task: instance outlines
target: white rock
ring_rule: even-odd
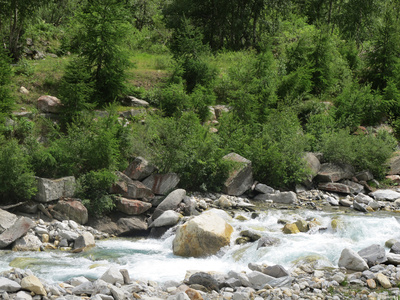
[[[32,296],[28,293],[24,291],[19,291],[16,295],[15,300],[32,300]]]
[[[338,264],[339,267],[343,267],[350,270],[357,271],[363,271],[368,269],[369,268],[367,264],[363,258],[356,252],[348,248],[346,248],[342,250],[342,251]]]
[[[154,227],[171,226],[176,225],[179,221],[182,216],[178,213],[172,210],[168,210],[164,212],[148,227]]]
[[[81,284],[89,281],[86,277],[82,276],[78,276],[80,277],[75,277],[71,279],[71,285],[75,287],[80,285]]]
[[[123,284],[124,282],[124,281],[123,277],[118,268],[114,267],[110,267],[101,277],[100,279],[104,280],[105,282],[113,284],[118,283]]]
[[[21,285],[14,281],[4,277],[0,277],[0,290],[2,291],[11,292],[15,292],[21,289]]]

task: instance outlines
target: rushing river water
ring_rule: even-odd
[[[240,213],[249,219],[243,222],[232,218],[229,222],[235,229],[230,246],[223,249],[215,256],[204,258],[184,258],[173,255],[172,250],[173,233],[169,232],[161,239],[111,239],[97,242],[97,246],[88,252],[77,254],[57,251],[41,252],[0,252],[0,271],[7,270],[12,267],[29,268],[39,277],[52,281],[64,281],[76,276],[84,276],[95,279],[102,275],[111,265],[117,265],[128,270],[131,277],[135,279],[146,279],[161,282],[171,280],[182,281],[187,270],[216,271],[226,273],[230,270],[240,271],[247,270],[248,263],[280,264],[289,269],[299,260],[318,257],[324,266],[336,266],[342,250],[347,247],[357,251],[373,244],[384,245],[385,241],[392,238],[400,238],[400,222],[395,215],[374,213],[373,215],[356,214],[328,213],[304,210],[298,211],[269,210],[264,212],[260,212],[259,217],[251,220],[250,213]],[[267,234],[280,240],[278,245],[257,249],[257,242],[241,245],[235,245],[234,241],[243,229],[250,229],[263,235]],[[309,233],[302,233],[291,235],[284,235],[281,230],[283,226],[277,222],[281,219],[293,222],[300,217],[307,220],[314,219],[319,220],[321,230],[315,230]],[[331,226],[332,219],[337,219],[338,228],[334,230]]]

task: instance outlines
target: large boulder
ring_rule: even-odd
[[[138,180],[140,181],[151,175],[153,172],[157,171],[157,167],[153,165],[143,158],[141,157],[136,157],[134,160],[123,173],[133,180]]]
[[[124,284],[124,280],[123,276],[118,268],[114,267],[110,267],[101,277],[100,279],[108,283],[113,284],[119,283],[120,284]]]
[[[24,235],[32,228],[36,225],[34,221],[29,218],[25,217],[20,217],[11,227],[7,228],[4,232],[0,234],[0,249],[7,247],[9,245]]]
[[[0,233],[4,232],[6,229],[10,227],[17,221],[18,217],[14,214],[8,212],[4,210],[0,209]]]
[[[168,210],[164,212],[163,211],[162,215],[158,217],[155,221],[151,223],[149,227],[152,228],[152,227],[156,227],[173,226],[177,224],[182,216],[181,214],[172,210]]]
[[[87,250],[94,246],[95,246],[95,240],[93,235],[89,232],[85,232],[77,238],[75,239],[74,244],[74,252],[79,252]]]
[[[150,188],[145,185],[139,181],[135,180],[135,181],[130,178],[121,172],[117,172],[118,180],[112,187],[111,190],[112,193],[119,194],[126,198],[135,199],[142,199],[146,201],[149,201],[154,198],[154,195]]]
[[[188,257],[201,257],[215,254],[224,246],[229,245],[231,235],[234,229],[227,222],[215,213],[207,213],[193,218],[183,225],[178,227],[176,235],[173,241],[173,253],[176,255]]]
[[[389,166],[389,170],[387,174],[390,175],[400,175],[400,152],[396,152],[396,154],[390,159],[388,164]]]
[[[369,267],[386,262],[387,261],[386,254],[384,247],[381,246],[377,244],[374,244],[370,246],[359,251],[358,252],[358,253],[367,263]]]
[[[12,248],[13,251],[40,251],[41,245],[42,247],[42,243],[40,240],[36,235],[32,234],[26,234],[26,235],[16,240]]]
[[[36,294],[36,295],[40,295],[47,296],[47,293],[43,285],[37,277],[33,275],[29,275],[29,276],[24,277],[21,282],[21,287],[26,290],[30,291]]]
[[[374,199],[378,201],[385,200],[390,201],[394,201],[400,198],[400,193],[393,190],[387,189],[380,189],[373,192],[369,194],[373,197],[374,197]]]
[[[151,189],[154,194],[160,195],[164,195],[175,189],[178,184],[180,180],[179,176],[175,173],[171,173],[163,174],[154,173],[150,175],[150,176],[143,180],[143,184],[147,186],[150,190]]]
[[[15,292],[21,289],[21,286],[15,281],[4,277],[0,277],[0,291],[9,292]]]
[[[281,192],[273,194],[269,194],[267,195],[267,199],[271,200],[275,203],[286,204],[293,204],[297,202],[297,196],[295,192],[290,191],[288,192]]]
[[[334,182],[328,182],[326,183],[319,183],[318,185],[318,189],[326,191],[338,193],[349,194],[353,193],[353,191],[350,186],[347,185],[342,183]]]
[[[155,220],[163,213],[168,210],[175,210],[183,200],[184,199],[186,195],[186,191],[183,189],[178,189],[171,192],[157,207],[152,216],[152,219]]]
[[[350,270],[357,271],[363,271],[369,269],[368,265],[362,257],[356,252],[355,251],[348,248],[344,248],[346,249],[343,249],[341,255],[339,259],[338,265],[339,267],[343,267]]]
[[[62,107],[62,105],[61,101],[57,98],[53,96],[45,95],[42,96],[37,99],[37,106],[39,111],[45,113],[59,113]]]
[[[121,235],[134,235],[141,232],[146,231],[148,228],[147,222],[146,222],[144,217],[142,216],[131,216],[133,217],[125,218],[120,218],[117,222],[117,230],[114,234]]]
[[[309,169],[310,173],[304,181],[303,184],[307,186],[311,186],[312,185],[312,181],[316,175],[317,175],[320,170],[321,166],[321,164],[319,160],[315,154],[310,152],[306,152],[303,158],[305,160],[307,168]]]
[[[144,201],[128,199],[120,197],[116,201],[116,207],[119,211],[124,213],[128,215],[139,215],[145,212],[151,208],[152,204]]]
[[[75,182],[75,177],[69,176],[70,177],[65,177],[57,179],[52,179],[42,178],[36,177],[37,183],[38,192],[36,196],[36,200],[40,202],[48,202],[59,199],[62,197],[73,197],[75,190],[76,183]]]
[[[330,163],[324,163],[323,165],[322,163],[320,170],[315,178],[317,181],[322,182],[336,182],[343,179],[351,179],[354,174],[354,169],[352,166],[348,165],[341,165]]]
[[[233,163],[233,167],[229,174],[228,178],[225,182],[223,188],[223,192],[226,194],[236,196],[242,195],[245,192],[250,189],[253,183],[253,175],[252,170],[251,161],[235,153],[231,153],[224,156],[223,160]]]
[[[72,220],[80,224],[86,224],[88,221],[88,212],[85,206],[77,199],[68,199],[64,200],[60,200],[53,208],[53,210],[58,212],[61,216],[62,220]]]

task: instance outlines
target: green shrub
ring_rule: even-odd
[[[0,116],[3,115],[9,114],[12,110],[14,106],[15,102],[11,94],[10,86],[12,73],[12,70],[10,66],[11,61],[1,46],[0,49]]]
[[[0,198],[2,202],[17,201],[30,199],[37,192],[35,179],[29,162],[29,158],[18,143],[16,139],[5,140],[1,135],[0,138]]]
[[[214,134],[210,133],[207,127],[202,126],[198,117],[192,112],[184,112],[180,118],[163,118],[156,116],[148,117],[145,126],[139,125],[135,129],[135,140],[138,141],[134,146],[134,152],[135,156],[140,155],[151,161],[158,166],[161,172],[175,172],[179,174],[181,180],[180,185],[185,188],[192,190],[199,190],[199,189],[216,191],[220,189],[228,171],[228,166],[221,160],[223,153],[219,147],[218,137]]]
[[[160,103],[160,109],[164,112],[166,116],[171,116],[175,114],[181,114],[182,111],[190,106],[190,98],[186,93],[184,88],[182,84],[172,84],[159,91]]]
[[[96,216],[100,216],[107,212],[111,211],[115,205],[112,197],[109,193],[112,184],[116,182],[117,177],[114,172],[104,169],[96,171],[91,171],[85,174],[78,178],[77,183],[77,190],[76,195],[83,200],[83,203],[88,210],[89,214]]]

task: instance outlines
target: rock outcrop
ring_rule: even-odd
[[[224,156],[223,159],[233,164],[233,168],[230,173],[228,178],[225,182],[223,188],[223,193],[230,195],[237,196],[241,195],[251,188],[253,181],[253,177],[252,170],[251,161],[235,153],[231,153]]]
[[[37,177],[37,184],[38,192],[36,196],[36,200],[40,202],[48,202],[59,199],[63,197],[73,197],[75,192],[75,177],[69,176],[70,177],[65,177],[57,179],[53,179],[41,178]]]

